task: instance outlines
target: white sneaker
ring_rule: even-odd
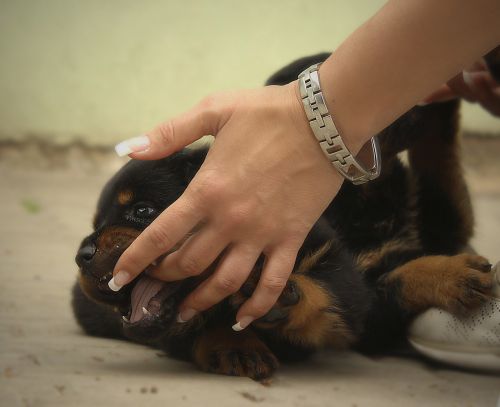
[[[493,296],[483,305],[469,316],[460,318],[440,309],[430,309],[419,316],[414,320],[409,329],[408,336],[409,342],[422,354],[432,359],[460,367],[500,372],[500,261],[492,270],[494,282]]]

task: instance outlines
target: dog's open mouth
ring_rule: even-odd
[[[147,325],[157,322],[166,322],[165,319],[169,319],[173,314],[174,299],[173,297],[180,283],[167,283],[148,276],[142,273],[137,279],[131,291],[130,298],[130,304],[127,314],[122,316],[124,324],[129,326],[142,325]]]

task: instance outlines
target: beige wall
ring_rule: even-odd
[[[33,135],[63,142],[78,138],[92,143],[109,144],[144,131],[157,122],[182,111],[210,92],[226,89],[258,86],[275,70],[297,57],[333,48],[353,30],[380,7],[383,1],[367,0],[278,1],[268,0],[235,1],[225,0],[144,1],[110,0],[0,0],[0,138],[17,138]],[[492,132],[500,132],[500,121],[473,109],[466,109],[465,127]]]

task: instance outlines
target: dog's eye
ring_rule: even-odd
[[[152,204],[148,202],[138,202],[130,208],[125,212],[125,218],[130,221],[139,224],[146,226],[158,215],[159,211],[156,207]]]
[[[147,219],[152,217],[157,214],[156,213],[156,209],[150,206],[140,205],[139,205],[134,208],[134,216],[140,219]]]

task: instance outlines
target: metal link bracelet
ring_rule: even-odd
[[[371,138],[371,144],[373,151],[373,167],[367,170],[355,159],[346,146],[339,133],[328,110],[320,85],[318,71],[320,64],[315,64],[305,70],[298,76],[300,93],[305,111],[311,128],[320,145],[324,153],[332,164],[341,175],[356,185],[362,184],[377,178],[380,174],[381,168],[379,143],[375,136]]]

